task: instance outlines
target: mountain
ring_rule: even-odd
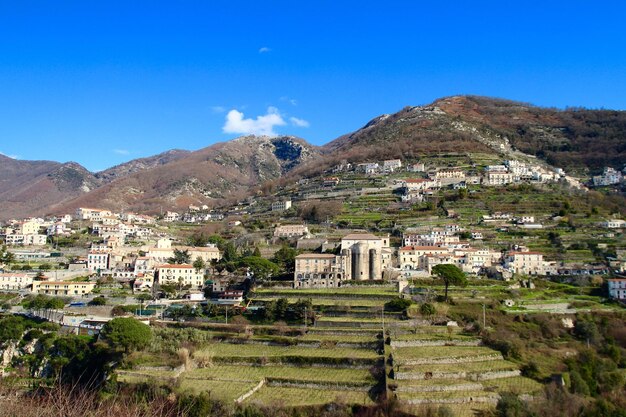
[[[417,158],[437,154],[491,153],[503,159],[533,156],[571,172],[587,175],[599,172],[606,166],[622,169],[626,159],[626,111],[573,109],[558,110],[507,100],[475,96],[454,96],[440,99],[428,105],[406,107],[396,113],[378,116],[356,131],[342,136],[318,148],[301,139],[289,136],[272,138],[248,136],[217,144],[193,152],[173,150],[151,157],[134,160],[94,174],[77,164],[45,161],[17,161],[0,155],[0,220],[16,216],[68,212],[79,206],[91,206],[156,213],[162,209],[180,209],[192,204],[215,205],[249,195],[265,183],[282,178],[283,183],[320,174],[343,159],[355,163],[372,160]]]
[[[322,156],[321,160],[305,165],[292,175],[308,176],[316,175],[343,160],[355,163],[366,161],[399,158],[413,158],[444,153],[454,153],[485,152],[500,155],[503,159],[522,157],[529,155],[538,157],[555,166],[587,175],[600,172],[606,165],[621,169],[626,161],[626,111],[573,109],[561,110],[537,107],[529,104],[500,99],[475,96],[455,96],[440,99],[426,106],[405,107],[397,113],[378,116],[356,131],[342,136],[328,143],[320,149]]]
[[[201,204],[216,205],[228,200],[242,197],[263,182],[279,178],[304,162],[318,158],[319,154],[317,148],[296,137],[286,136],[273,138],[265,137],[246,136],[227,142],[219,143],[197,151],[191,152],[172,161],[149,169],[131,174],[107,184],[89,193],[70,201],[62,206],[62,210],[71,211],[78,207],[93,206],[121,210],[155,213],[162,209],[182,209],[191,204]]]
[[[73,162],[63,163],[48,161],[21,161],[0,155],[0,218],[23,217],[27,215],[39,215],[47,213],[52,208],[65,201],[90,191],[100,185],[100,181],[91,173],[79,164]]]
[[[106,183],[122,178],[134,173],[151,169],[168,163],[184,157],[191,152],[186,150],[173,149],[150,157],[135,159],[96,173],[95,177]]]
[[[488,150],[506,156],[515,150],[545,159],[550,164],[568,169],[598,171],[607,166],[621,168],[626,160],[626,111],[572,109],[562,110],[543,108],[508,100],[474,96],[455,96],[438,100],[427,106],[408,107],[393,115],[384,115],[375,119],[356,132],[339,138],[323,147],[325,151],[335,153],[356,148],[368,153],[384,152],[388,157],[397,157],[401,154],[429,154],[441,152],[467,152]]]

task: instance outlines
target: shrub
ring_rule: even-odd
[[[385,311],[396,312],[401,312],[406,310],[412,303],[410,300],[405,299],[398,297],[397,297],[392,300],[385,303]]]
[[[106,305],[106,299],[104,296],[100,296],[92,299],[88,304],[91,306],[101,306]]]

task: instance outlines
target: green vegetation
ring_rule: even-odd
[[[444,298],[446,302],[448,299],[448,289],[450,285],[464,286],[467,285],[467,280],[464,273],[456,266],[451,264],[440,264],[442,265],[437,265],[432,268],[432,274],[440,279],[444,282],[445,290],[445,294]]]
[[[123,349],[126,353],[144,347],[149,344],[152,337],[152,333],[150,327],[132,318],[115,318],[105,324],[100,335],[109,343],[112,349]]]

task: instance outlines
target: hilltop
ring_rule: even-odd
[[[97,173],[91,173],[79,164],[44,161],[18,161],[0,155],[0,220],[20,215],[38,215],[69,210],[79,206],[92,206],[154,213],[163,209],[179,209],[192,204],[206,204],[212,207],[253,194],[264,184],[284,177],[284,181],[291,182],[319,175],[344,160],[355,164],[372,159],[414,159],[444,154],[463,155],[472,153],[491,154],[500,159],[536,159],[583,177],[599,173],[605,166],[622,170],[626,155],[626,111],[573,109],[559,110],[501,99],[473,96],[455,96],[439,99],[428,105],[406,107],[396,113],[378,116],[356,131],[343,135],[321,147],[312,146],[303,139],[287,136],[273,138],[248,136],[217,144],[196,151],[172,150],[147,158],[137,159]]]

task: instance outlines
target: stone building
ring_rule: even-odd
[[[294,288],[339,287],[344,280],[381,280],[383,276],[383,270],[391,264],[393,251],[389,246],[389,237],[378,237],[371,234],[350,234],[342,238],[340,251],[339,255],[329,254],[303,254],[296,257],[294,277]]]

